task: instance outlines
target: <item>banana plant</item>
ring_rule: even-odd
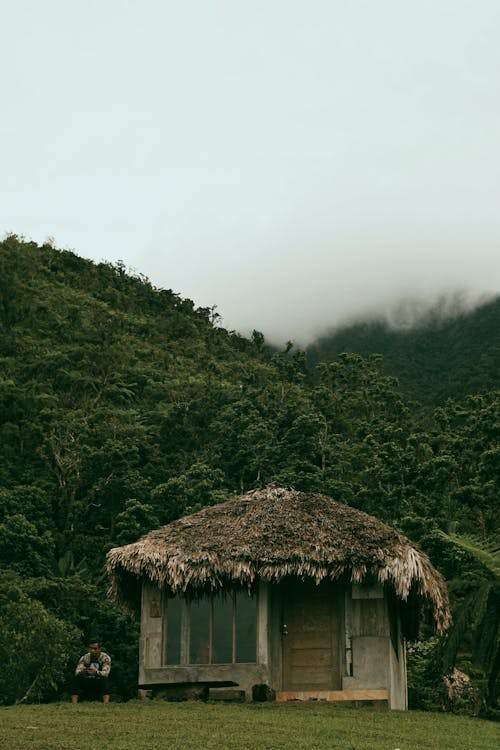
[[[487,690],[485,698],[488,705],[494,706],[496,701],[496,686],[500,670],[500,544],[498,540],[483,540],[471,535],[446,534],[441,532],[442,536],[449,542],[461,548],[479,563],[484,575],[479,584],[465,598],[454,615],[454,623],[442,643],[442,657],[444,669],[449,672],[455,665],[459,649],[468,630],[472,633],[472,658],[475,664],[481,668],[487,678]]]

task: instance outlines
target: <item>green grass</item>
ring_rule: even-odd
[[[133,701],[125,704],[72,704],[64,703],[0,708],[0,748],[7,750],[85,750],[89,748],[104,748],[108,750],[372,750],[458,750],[497,750],[500,746],[499,725],[477,719],[452,715],[417,712],[393,712],[385,710],[341,708],[327,705],[223,704],[144,702]]]

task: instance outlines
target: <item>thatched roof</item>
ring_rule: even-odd
[[[149,533],[137,542],[111,550],[107,557],[107,569],[111,582],[111,594],[116,600],[137,608],[141,579],[145,577],[172,594],[182,592],[190,594],[236,586],[251,586],[256,581],[278,582],[287,576],[311,578],[316,581],[345,579],[355,582],[369,580],[387,584],[401,601],[423,600],[431,605],[438,630],[446,629],[450,618],[447,590],[443,578],[433,567],[428,557],[406,538],[374,517],[337,502],[326,496],[270,486],[261,490],[252,491],[233,500],[203,509]]]

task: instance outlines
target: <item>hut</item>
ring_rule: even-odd
[[[191,514],[149,533],[135,543],[110,550],[106,559],[112,597],[140,614],[141,620],[139,686],[148,689],[170,686],[204,686],[210,689],[230,686],[248,699],[271,695],[277,700],[382,701],[392,709],[407,708],[405,639],[417,635],[419,619],[426,608],[433,616],[438,632],[446,628],[450,618],[445,581],[422,552],[406,538],[377,519],[323,495],[270,486]]]

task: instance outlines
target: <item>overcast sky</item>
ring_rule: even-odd
[[[11,0],[0,0],[2,41],[0,51],[0,233],[14,232],[39,242],[54,236],[56,244],[93,260],[121,260],[160,287],[170,288],[201,306],[217,305],[225,327],[246,333],[256,327],[273,340],[307,341],[328,327],[367,310],[388,309],[404,296],[423,301],[459,289],[469,298],[500,291],[500,6],[499,0]]]

